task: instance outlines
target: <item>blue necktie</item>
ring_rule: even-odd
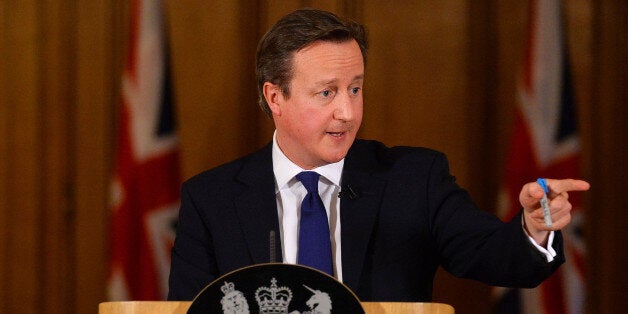
[[[305,171],[298,174],[296,177],[304,186],[308,193],[304,198],[301,205],[301,211],[298,246],[298,264],[307,266],[318,269],[333,276],[332,256],[331,251],[330,233],[326,210],[318,192],[318,184],[319,174],[311,171]]]

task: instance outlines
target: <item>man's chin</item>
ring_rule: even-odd
[[[347,147],[347,149],[340,151],[335,152],[331,154],[329,154],[325,160],[327,164],[335,163],[340,161],[344,158],[345,158],[348,152],[349,147]]]

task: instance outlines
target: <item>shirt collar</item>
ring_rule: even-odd
[[[273,135],[272,157],[273,167],[276,183],[276,192],[287,187],[299,172],[306,171],[298,166],[288,159],[278,146],[276,138],[276,129]],[[336,163],[327,164],[310,170],[318,173],[330,183],[339,187],[340,185],[341,176],[344,163],[344,158]]]

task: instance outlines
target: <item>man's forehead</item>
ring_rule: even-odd
[[[364,59],[360,49],[355,41],[336,42],[318,41],[300,50],[293,53],[292,58],[292,65],[303,64],[310,66],[323,67],[327,65],[335,66],[354,66],[358,63],[363,66],[364,64]]]
[[[352,43],[356,45],[359,49],[359,45],[355,39],[351,38],[344,40],[316,40],[307,44],[293,52],[293,56],[295,54],[301,53],[320,46],[323,45],[345,45],[348,43]]]

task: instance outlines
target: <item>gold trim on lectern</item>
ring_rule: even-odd
[[[185,314],[190,306],[192,301],[124,301],[120,302],[104,302],[99,304],[99,314],[153,314],[157,313],[162,314]],[[451,305],[439,303],[387,302],[361,302],[366,314],[454,314],[455,310]]]

